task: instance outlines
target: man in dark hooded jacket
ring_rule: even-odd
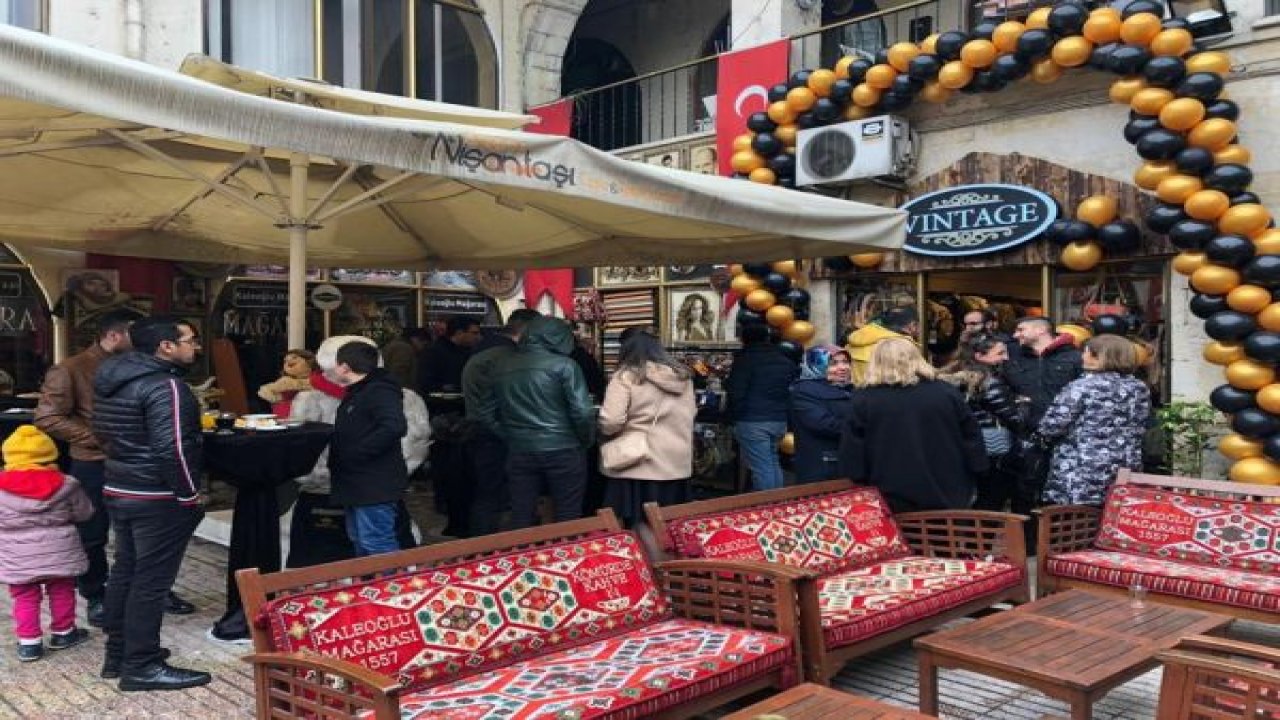
[[[581,369],[569,358],[575,341],[570,326],[562,320],[539,316],[529,323],[516,352],[507,354],[491,370],[493,400],[496,409],[492,430],[502,438],[508,449],[507,472],[511,495],[513,528],[519,529],[537,524],[537,499],[545,486],[554,503],[554,519],[559,522],[581,517],[587,474],[585,451],[595,442],[596,415]]]

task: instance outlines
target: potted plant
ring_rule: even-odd
[[[1203,477],[1205,451],[1211,449],[1211,442],[1221,428],[1219,412],[1206,402],[1176,400],[1156,411],[1157,429],[1162,437],[1166,469],[1172,475],[1190,477]]]

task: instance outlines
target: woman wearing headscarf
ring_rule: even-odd
[[[812,348],[805,353],[800,379],[791,387],[791,421],[795,442],[794,469],[798,483],[808,483],[839,478],[839,449],[841,434],[851,412],[851,361],[848,351],[833,345],[823,345]]]

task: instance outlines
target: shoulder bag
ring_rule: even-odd
[[[638,464],[649,456],[648,434],[663,415],[670,397],[668,394],[663,400],[656,414],[647,428],[625,430],[615,437],[601,444],[600,449],[600,465],[602,473],[611,477],[618,477],[618,473]]]

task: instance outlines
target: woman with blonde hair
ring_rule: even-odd
[[[988,461],[980,430],[961,393],[948,383],[938,380],[936,370],[926,362],[916,345],[907,338],[885,338],[872,350],[867,371],[853,394],[850,418],[841,437],[840,456],[842,473],[853,480],[878,487],[894,512],[968,508],[974,499],[975,478],[988,470]]]
[[[1043,494],[1045,503],[1101,505],[1118,469],[1142,470],[1142,443],[1151,409],[1150,390],[1135,374],[1139,367],[1137,351],[1133,342],[1119,335],[1100,335],[1086,341],[1082,354],[1083,375],[1065,387],[1057,396],[1041,421],[1036,434],[1044,443],[1058,442],[1052,451],[1049,474]]]

